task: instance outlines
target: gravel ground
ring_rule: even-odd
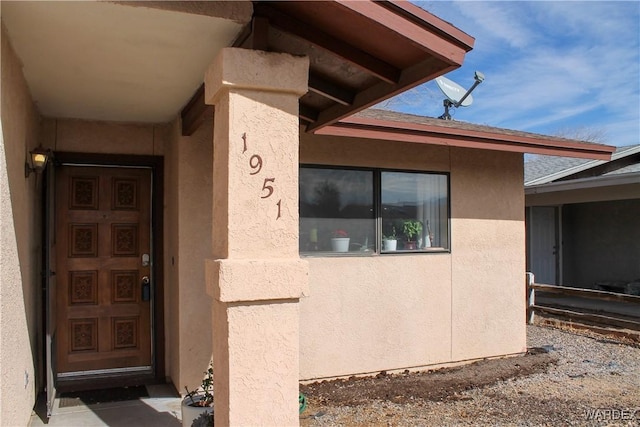
[[[461,384],[455,389],[448,389],[446,395],[439,393],[417,393],[400,402],[390,396],[358,402],[345,400],[314,397],[312,389],[309,393],[309,406],[301,417],[301,426],[463,426],[472,425],[515,426],[600,426],[611,425],[640,426],[640,348],[598,335],[574,331],[568,331],[538,326],[528,326],[528,347],[545,347],[553,358],[540,369],[534,369],[523,376],[505,371],[504,375],[496,375],[496,381],[474,384],[475,373],[469,379],[472,386]],[[464,368],[444,372],[436,371],[427,375],[459,375]],[[368,392],[366,382],[354,382],[348,387],[360,387],[363,394]],[[404,380],[410,380],[413,376],[426,374],[407,374]],[[346,388],[343,383],[336,383],[336,387]],[[478,365],[469,371],[478,370]]]

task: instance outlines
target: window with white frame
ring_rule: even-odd
[[[299,232],[300,252],[305,255],[356,254],[436,252],[449,250],[449,175],[444,173],[436,173],[356,168],[343,168],[319,166],[300,166],[300,228]]]

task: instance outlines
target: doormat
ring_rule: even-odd
[[[96,390],[92,390],[61,393],[59,399],[59,407],[61,408],[96,404],[131,400],[135,400],[144,397],[149,397],[146,387],[143,385],[127,387],[111,388]]]

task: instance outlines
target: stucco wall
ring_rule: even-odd
[[[75,119],[58,119],[46,118],[42,127],[42,137],[43,145],[51,148],[55,151],[106,154],[141,155],[164,155],[164,144],[171,126],[163,124],[144,124],[94,121]]]
[[[171,368],[180,372],[172,374],[173,383],[179,391],[184,392],[185,385],[191,390],[198,386],[211,358],[212,341],[211,314],[212,300],[206,291],[204,260],[212,257],[212,211],[213,123],[210,116],[191,137],[180,137],[177,142],[178,222],[178,256],[177,261],[179,266],[178,281],[179,286],[178,331],[180,343],[179,350],[179,365]]]
[[[178,391],[183,392],[186,385],[191,391],[200,383],[203,372],[207,369],[211,356],[211,299],[206,292],[204,277],[204,260],[211,257],[212,213],[212,118],[208,118],[191,137],[181,137],[179,121],[172,129],[165,150],[165,204],[166,208],[165,227],[165,299],[167,375]]]
[[[32,101],[22,73],[21,65],[12,48],[8,37],[2,24],[1,49],[1,105],[0,112],[2,132],[0,136],[0,385],[0,425],[27,425],[35,399],[36,391],[36,376],[41,377],[37,357],[40,351],[41,338],[39,334],[40,312],[40,218],[39,208],[42,177],[33,174],[26,180],[24,173],[24,165],[29,151],[37,146],[39,116]]]
[[[352,140],[302,135],[300,163],[348,165],[451,172],[451,254],[401,254],[367,257],[347,257],[307,258],[310,266],[310,296],[301,300],[301,352],[300,363],[301,379],[307,379],[419,367],[522,352],[526,347],[524,312],[524,278],[525,264],[523,170],[522,156],[518,154],[367,140]]]
[[[521,352],[526,350],[525,310],[525,239],[523,175],[523,162],[521,154],[461,149],[451,149],[452,257],[452,360],[461,360]]]

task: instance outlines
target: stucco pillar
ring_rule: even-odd
[[[207,260],[207,288],[213,299],[213,344],[215,425],[298,425],[299,337],[299,299],[308,287],[308,265],[298,256],[298,98],[307,91],[308,59],[291,55],[233,48],[226,48],[214,60],[205,77],[205,101],[215,106],[213,188],[213,260]]]

